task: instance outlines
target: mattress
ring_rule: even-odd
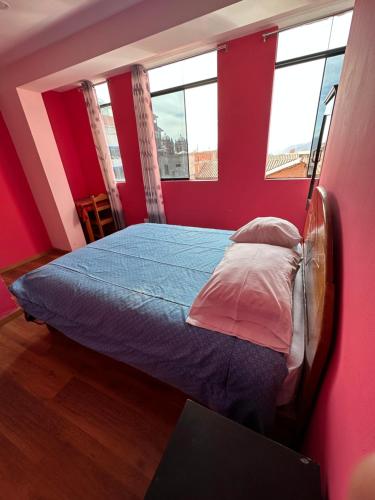
[[[49,324],[72,339],[87,347],[124,362],[180,389],[191,397],[217,411],[259,430],[263,430],[272,422],[277,396],[288,372],[285,357],[276,351],[233,337],[187,324],[185,320],[193,300],[222,258],[230,240],[231,231],[153,224],[139,224],[128,228],[73,252],[23,276],[12,285],[11,290],[27,313]]]

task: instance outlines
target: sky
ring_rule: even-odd
[[[217,84],[214,83],[169,94],[158,96],[153,98],[153,111],[157,118],[158,126],[162,128],[166,134],[176,140],[181,135],[188,138],[189,152],[198,151],[217,150],[217,135],[218,131],[217,122]]]
[[[158,126],[163,129],[164,132],[175,140],[181,135],[185,138],[187,136],[184,107],[184,93],[181,91],[154,97],[152,103],[154,115],[156,114]]]
[[[268,146],[268,153],[275,154],[286,152],[294,145],[310,143],[312,139],[324,67],[324,59],[282,68],[275,70],[272,103],[271,119]],[[278,38],[277,61],[281,61],[331,48],[346,46],[352,14],[350,12],[342,15],[333,17],[311,24],[281,32]],[[309,151],[309,146],[301,148]]]
[[[290,146],[309,143],[312,139],[324,67],[324,60],[318,60],[276,70],[274,80],[270,129],[269,133],[268,152],[274,154],[286,152]],[[302,150],[308,150],[310,146],[305,146]]]
[[[110,98],[108,86],[107,82],[105,82],[94,86],[97,97],[99,105],[106,104],[110,103]]]
[[[196,151],[217,150],[217,84],[215,83],[160,96],[153,98],[153,110],[158,119],[158,124],[165,132],[169,136],[176,140],[180,135],[187,137],[190,152]],[[157,91],[217,76],[217,53],[214,51],[149,71],[151,93]],[[185,123],[185,112],[186,114],[186,126]]]

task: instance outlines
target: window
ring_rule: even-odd
[[[116,130],[114,120],[108,87],[107,82],[101,84],[95,85],[95,89],[104,125],[105,132],[110,152],[116,182],[121,182],[125,181],[124,173]]]
[[[284,31],[279,33],[272,101],[272,107],[266,168],[266,179],[283,178],[303,178],[310,177],[314,166],[314,160],[325,113],[325,101],[332,88],[339,83],[351,21],[352,11]],[[325,122],[326,142],[329,128]]]
[[[154,118],[155,137],[157,145],[160,173],[162,180],[181,179],[204,180],[216,180],[218,176],[217,145],[217,52],[212,52],[160,67],[149,71],[150,85]]]

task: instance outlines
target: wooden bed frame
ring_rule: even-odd
[[[295,401],[298,434],[302,434],[308,423],[327,364],[333,337],[334,285],[333,270],[333,245],[331,220],[326,191],[323,187],[317,187],[314,191],[308,211],[304,229],[303,248],[303,274],[305,309],[305,356],[303,372],[296,402]]]

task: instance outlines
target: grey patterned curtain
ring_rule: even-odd
[[[90,123],[93,138],[106,189],[113,213],[113,216],[117,229],[121,229],[125,227],[122,206],[112,166],[109,147],[106,138],[102,119],[95,91],[91,82],[84,80],[81,84]]]
[[[149,85],[148,73],[142,66],[138,65],[133,67],[132,72],[132,80],[133,96],[136,118],[141,161],[147,208],[149,221],[156,223],[166,223],[158,162],[157,155],[157,150],[154,132],[154,124],[153,115]]]

